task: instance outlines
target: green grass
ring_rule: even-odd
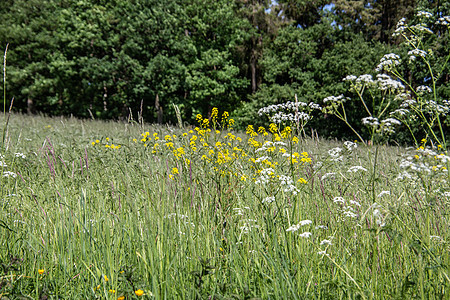
[[[199,142],[202,135],[175,128],[133,124],[11,115],[2,170],[18,174],[0,178],[0,299],[111,299],[124,298],[206,299],[447,299],[449,291],[450,260],[449,193],[448,161],[413,150],[387,146],[367,147],[361,145],[353,151],[342,151],[342,160],[333,161],[327,150],[337,147],[344,148],[342,143],[307,138],[295,143],[292,136],[281,139],[286,146],[278,146],[274,152],[257,150],[261,145],[248,145],[249,134],[234,133],[242,142],[226,137],[228,131],[205,133],[204,142]],[[432,172],[408,170],[411,179],[398,179],[402,159],[409,155],[413,164],[427,163],[430,168],[437,166]],[[278,150],[284,147],[289,154],[307,152],[312,161],[289,162]],[[286,191],[280,180],[282,175],[291,176],[298,194]],[[274,173],[264,185],[255,183],[262,176],[257,172],[272,166]],[[171,134],[175,149],[183,147],[185,154],[176,156],[163,139],[166,134]],[[158,132],[160,149],[153,154],[154,132]],[[312,220],[295,231],[286,230],[303,220]],[[258,134],[256,141],[272,140],[275,136]],[[363,166],[367,171],[347,172],[351,166]],[[140,134],[147,131],[153,139],[144,143]],[[189,142],[194,134],[198,136],[195,152]],[[273,203],[262,203],[269,195],[276,197]],[[262,162],[249,162],[264,155],[269,157]],[[122,146],[117,149],[106,148],[105,144]],[[312,232],[309,238],[301,237],[303,232]],[[140,289],[145,293],[138,297],[134,292]],[[27,158],[16,157],[15,153],[23,153]],[[340,203],[336,197],[342,197],[346,203]],[[380,197],[382,190],[391,192]],[[225,156],[220,164],[220,152]],[[298,182],[301,177],[308,183]]]

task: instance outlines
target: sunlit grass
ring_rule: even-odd
[[[301,140],[288,128],[271,125],[264,128],[247,127],[246,132],[234,132],[228,115],[221,115],[216,111],[209,120],[198,117],[198,127],[181,129],[167,126],[156,126],[59,118],[11,116],[2,161],[2,175],[0,195],[0,230],[2,270],[0,274],[0,295],[11,298],[21,295],[33,298],[130,299],[134,298],[201,299],[261,299],[418,298],[445,298],[449,285],[449,202],[448,154],[442,149],[429,149],[425,141],[419,150],[387,146],[368,146],[307,138]]]

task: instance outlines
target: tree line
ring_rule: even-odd
[[[327,96],[347,93],[347,88],[341,78],[350,75],[372,74],[382,56],[389,52],[406,53],[399,39],[392,35],[399,20],[404,17],[414,22],[418,10],[428,11],[436,17],[450,15],[450,5],[447,1],[423,0],[229,0],[3,0],[1,7],[0,41],[3,48],[9,43],[7,58],[7,101],[14,97],[15,110],[31,113],[41,112],[51,115],[73,115],[86,118],[117,119],[138,115],[148,122],[177,122],[174,105],[178,106],[183,120],[192,123],[198,113],[208,115],[214,106],[232,112],[239,123],[264,123],[263,118],[256,113],[262,107],[294,100],[297,94],[299,101],[319,103]],[[336,122],[323,122],[324,115],[317,115],[309,124],[325,136],[353,136],[346,127]],[[438,42],[430,38],[436,60],[445,59],[449,52],[448,32],[441,31]],[[428,78],[420,74],[423,70],[405,67],[402,71],[413,87],[420,85]],[[450,94],[449,75],[441,77],[438,92],[440,97],[448,99]],[[359,106],[350,104],[350,116],[358,120]]]

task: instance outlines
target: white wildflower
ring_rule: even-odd
[[[334,203],[345,203],[345,199],[342,197],[334,197],[333,200]]]
[[[312,221],[310,220],[303,220],[298,223],[300,224],[298,225],[303,226],[307,225],[312,224]]]
[[[350,200],[349,203],[357,206],[359,207],[362,205],[360,203],[354,200]]]
[[[332,245],[332,241],[330,240],[325,239],[321,241],[320,244],[321,245]]]
[[[380,72],[384,70],[390,70],[396,66],[400,65],[401,61],[399,56],[397,54],[391,53],[389,54],[387,54],[382,57],[379,64],[378,65],[375,70],[378,72]]]
[[[299,236],[304,238],[308,238],[313,234],[310,232],[304,232],[301,234],[299,234]]]
[[[426,11],[418,11],[416,15],[417,17],[430,18],[433,16],[432,14]]]
[[[316,229],[324,229],[325,230],[329,228],[325,225],[319,225],[314,228]]]
[[[262,200],[262,203],[271,203],[275,201],[275,197],[274,196],[270,196],[265,198]]]
[[[298,230],[301,226],[300,226],[297,224],[293,225],[292,225],[287,229],[285,230],[289,232],[291,231],[294,232]]]
[[[390,191],[385,190],[385,191],[380,192],[377,197],[380,198],[386,195],[390,195],[391,194]]]
[[[432,93],[432,89],[428,86],[420,85],[422,86],[419,86],[416,88],[416,92],[419,93]]]
[[[362,121],[363,125],[372,126],[376,126],[380,125],[378,118],[374,117],[366,117],[362,119]]]
[[[332,172],[324,174],[321,178],[322,181],[328,178],[333,179],[334,179],[336,174],[337,173]]]
[[[358,145],[356,145],[358,144],[350,141],[346,141],[345,140],[344,145],[347,150],[347,151],[351,152],[352,150],[356,149]]]
[[[330,96],[323,99],[324,104],[325,103],[330,102],[339,103],[343,103],[347,101],[349,99],[343,96],[344,95],[340,95],[338,96]]]
[[[347,172],[355,173],[359,171],[363,171],[366,172],[367,170],[367,169],[361,166],[353,166],[349,168]]]
[[[354,75],[350,75],[346,76],[343,80],[344,81],[354,81],[358,78]]]
[[[22,153],[15,153],[15,157],[20,157],[24,159],[27,157]]]
[[[13,172],[9,171],[4,171],[3,173],[3,177],[10,177],[10,176],[14,178],[16,178],[17,174]]]

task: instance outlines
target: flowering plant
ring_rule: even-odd
[[[416,137],[418,128],[424,133],[427,139],[431,140],[438,145],[447,146],[443,121],[450,109],[450,102],[440,98],[437,92],[437,84],[450,57],[450,53],[447,57],[444,64],[436,64],[438,70],[432,65],[433,57],[433,49],[424,50],[426,37],[435,33],[427,25],[434,17],[428,12],[418,11],[417,16],[421,23],[409,26],[404,18],[399,21],[393,35],[402,38],[404,44],[409,50],[407,54],[409,64],[423,65],[427,73],[426,77],[417,81],[424,83],[418,86],[405,78],[399,69],[402,64],[402,60],[400,56],[394,53],[384,55],[375,70],[378,73],[375,80],[370,74],[365,74],[358,77],[353,75],[346,76],[343,80],[350,83],[349,91],[355,93],[362,104],[364,112],[368,115],[361,120],[362,124],[368,127],[371,142],[379,141],[381,137],[395,132],[395,127],[402,124],[407,127],[416,145],[419,145],[420,138]],[[360,132],[351,125],[347,117],[345,103],[351,99],[342,95],[337,97],[331,96],[324,99],[325,106],[322,112],[334,115],[344,122],[357,136],[362,142],[366,143]],[[449,27],[450,16],[439,17],[435,25]]]

